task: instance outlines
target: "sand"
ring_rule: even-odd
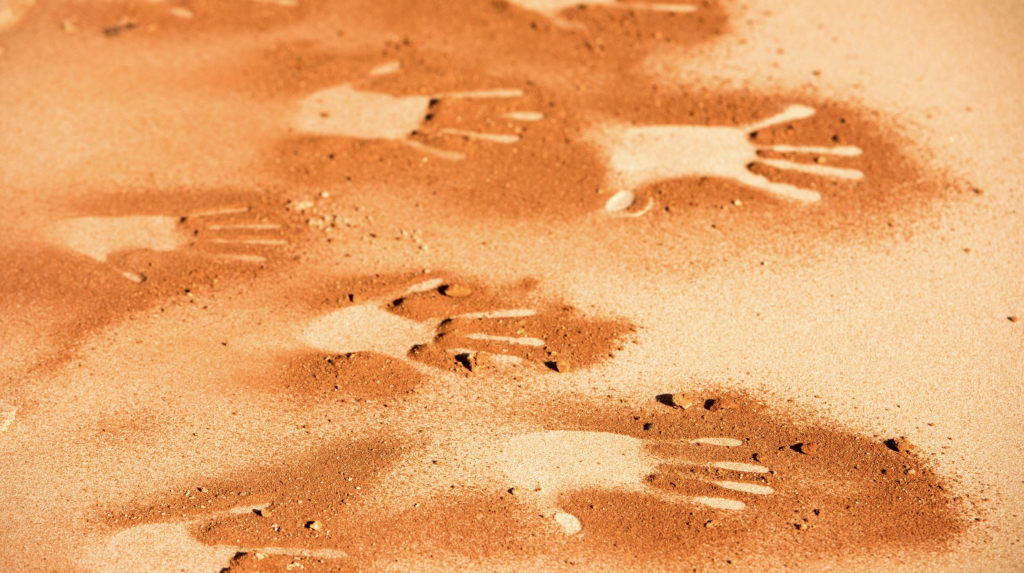
[[[1024,13],[1012,1],[880,7],[857,2],[578,3],[464,0],[454,12],[449,2],[94,2],[0,2],[0,256],[6,269],[0,291],[0,571],[555,570],[688,570],[1013,571],[1023,562],[1022,451],[1021,300],[1020,135]]]

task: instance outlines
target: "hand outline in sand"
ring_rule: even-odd
[[[335,136],[359,139],[396,141],[443,159],[455,161],[465,159],[464,153],[428,146],[414,139],[432,117],[431,109],[441,100],[450,99],[476,100],[521,98],[525,93],[520,89],[512,88],[447,92],[430,95],[396,95],[359,89],[352,82],[314,92],[300,102],[298,111],[291,121],[291,128],[299,133],[326,136]],[[439,128],[431,133],[447,137],[454,137],[494,144],[510,145],[518,143],[522,137],[517,134],[489,133],[450,128]],[[539,111],[516,111],[504,114],[505,119],[522,122],[538,121],[544,117]],[[368,73],[371,78],[400,72],[401,64],[396,61],[379,65]]]
[[[501,309],[436,317],[420,321],[400,316],[387,310],[405,297],[434,290],[458,288],[446,284],[443,278],[434,278],[411,286],[398,297],[384,296],[371,301],[341,308],[311,321],[303,327],[300,337],[303,342],[318,350],[340,354],[371,352],[407,361],[410,351],[433,342],[446,322],[460,319],[479,321],[529,317],[538,314],[534,309]],[[494,336],[479,332],[471,332],[465,335],[466,339],[484,342],[496,341],[507,344],[543,348],[546,343],[540,338]],[[518,356],[490,355],[496,366],[520,364]],[[449,348],[448,353],[468,359],[478,351],[468,348]],[[372,331],[365,325],[373,325]]]
[[[646,440],[616,433],[585,431],[547,431],[520,435],[509,440],[509,454],[504,460],[504,473],[519,488],[525,489],[524,500],[534,504],[546,516],[550,516],[570,536],[584,528],[579,519],[558,507],[558,498],[566,494],[589,489],[615,490],[656,497],[681,505],[699,505],[722,510],[737,511],[745,509],[746,504],[738,499],[706,496],[692,496],[655,489],[646,483],[648,477],[666,468],[699,466],[738,474],[768,474],[770,470],[762,465],[727,461],[695,462],[682,457],[663,457],[646,450]],[[770,495],[775,491],[767,485],[735,480],[722,480],[693,476],[681,477],[704,482],[721,489],[748,495]],[[731,438],[715,437],[694,439],[687,442],[690,446],[733,448],[743,446],[743,441]]]
[[[617,0],[509,0],[510,3],[527,10],[541,14],[558,26],[564,28],[574,28],[580,25],[565,19],[560,15],[567,9],[579,7],[597,7],[614,9],[669,13],[692,13],[697,11],[697,6],[690,4],[681,4],[650,2],[621,2]]]
[[[259,264],[267,261],[266,250],[285,246],[288,242],[272,235],[282,229],[282,225],[275,223],[253,222],[250,216],[241,221],[234,220],[237,215],[251,215],[249,207],[223,207],[195,212],[185,216],[144,216],[75,217],[57,221],[44,237],[50,243],[86,256],[101,264],[110,264],[109,257],[114,254],[137,250],[148,250],[156,252],[172,252],[193,244],[209,244],[219,251],[213,255],[219,261]],[[127,279],[140,284],[146,277],[135,270],[117,269]],[[202,233],[191,232],[183,225],[197,221],[201,221]]]
[[[805,146],[779,145],[759,146],[751,141],[751,136],[759,130],[792,121],[806,119],[815,115],[816,109],[801,105],[791,105],[778,114],[750,124],[736,127],[717,126],[604,124],[591,129],[587,137],[600,151],[607,161],[606,185],[614,192],[604,208],[610,213],[624,212],[636,203],[636,191],[647,184],[690,177],[717,177],[732,180],[782,198],[804,203],[814,203],[822,198],[818,192],[788,184],[775,182],[748,169],[754,163],[818,176],[852,180],[861,180],[864,174],[860,170],[761,157],[760,151],[852,157],[861,155],[862,150],[855,146]],[[651,209],[652,201],[633,216],[641,215]]]
[[[130,556],[144,552],[154,562],[160,563],[160,571],[183,571],[217,573],[224,571],[232,558],[241,553],[258,553],[262,556],[280,555],[292,557],[313,557],[323,559],[343,559],[348,556],[342,551],[327,549],[310,550],[292,547],[262,547],[254,548],[238,545],[205,545],[191,535],[190,529],[200,523],[220,518],[228,518],[247,514],[264,509],[266,505],[252,506],[239,506],[226,511],[214,512],[203,517],[167,523],[140,525],[126,529],[116,534],[103,545],[93,549],[87,557],[91,566],[90,570],[99,573],[118,573],[125,570],[132,561]]]

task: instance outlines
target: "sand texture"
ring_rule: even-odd
[[[924,2],[665,0],[0,0],[0,499],[0,572],[497,572],[1024,571],[1024,170],[1024,39],[1024,4],[1010,0]]]

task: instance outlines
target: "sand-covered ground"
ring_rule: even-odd
[[[0,0],[0,571],[951,571],[1024,571],[1024,169],[1024,4],[1010,0],[974,2],[516,0]]]

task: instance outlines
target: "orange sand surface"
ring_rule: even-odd
[[[1024,571],[1024,170],[1024,4],[1010,0],[908,3],[732,0],[0,0],[0,512],[0,572],[482,571]]]

